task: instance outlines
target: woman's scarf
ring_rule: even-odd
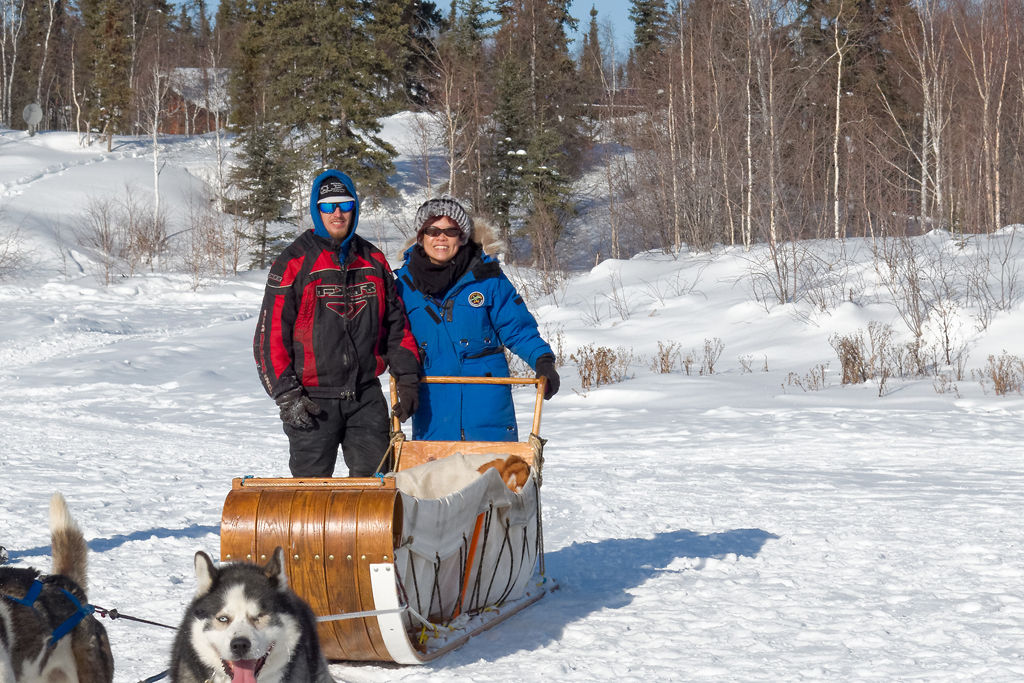
[[[442,264],[434,264],[426,254],[422,246],[418,244],[414,246],[409,263],[409,268],[415,289],[436,298],[442,298],[448,291],[467,271],[475,256],[479,254],[481,246],[472,242],[468,242],[448,261]]]

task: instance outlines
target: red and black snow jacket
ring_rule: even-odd
[[[402,301],[397,294],[394,278],[384,255],[365,239],[353,234],[344,264],[339,264],[339,257],[331,242],[309,230],[301,235],[277,258],[270,271],[254,340],[254,353],[263,387],[274,398],[301,384],[310,396],[326,398],[358,398],[363,388],[372,383],[388,366],[395,377],[415,382],[419,372],[419,356]]]

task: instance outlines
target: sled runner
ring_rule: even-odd
[[[224,504],[221,528],[221,561],[266,562],[277,546],[284,547],[290,587],[308,602],[319,619],[320,644],[328,659],[422,663],[443,655],[537,601],[557,585],[544,577],[542,524],[539,494],[544,442],[538,437],[545,379],[428,377],[425,383],[536,384],[537,392],[531,435],[523,442],[406,441],[397,419],[393,419],[392,449],[396,473],[370,478],[297,479],[236,478]],[[477,471],[482,465],[517,456],[529,463],[529,476],[518,492],[509,487],[498,468]]]

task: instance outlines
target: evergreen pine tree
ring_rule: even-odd
[[[374,86],[382,95],[388,107],[384,115],[394,113],[406,104],[402,91],[406,68],[409,64],[411,53],[409,26],[403,21],[407,18],[406,9],[410,4],[409,0],[373,0],[363,26],[374,52],[372,59],[375,82]]]
[[[208,50],[212,35],[212,32],[209,20],[207,4],[205,0],[195,0],[194,7],[196,18],[195,26],[196,44],[196,50],[199,55],[204,55]]]
[[[590,12],[591,19],[588,32],[584,37],[583,47],[580,54],[579,77],[581,100],[590,105],[601,103],[604,99],[603,56],[599,36],[597,19],[598,11],[593,6]]]
[[[265,35],[273,37],[273,47],[253,52],[248,45],[239,50],[238,59],[251,61],[243,67],[247,73],[264,72],[267,78],[258,95],[242,86],[245,78],[236,78],[234,90],[244,98],[258,97],[272,113],[307,177],[324,167],[336,168],[349,174],[368,198],[390,195],[394,191],[387,183],[387,177],[394,169],[392,161],[397,151],[377,135],[381,129],[380,118],[393,111],[384,83],[392,77],[388,59],[372,40],[372,15],[367,12],[368,5],[354,0],[305,0],[297,3],[280,0],[261,0],[256,4]]]
[[[418,107],[426,105],[429,95],[425,81],[429,70],[427,56],[432,48],[434,36],[441,33],[448,25],[436,4],[429,0],[410,0],[403,14],[402,24],[407,27],[409,48],[404,68],[404,90],[409,102]]]
[[[521,204],[525,194],[523,183],[525,157],[531,130],[527,113],[529,109],[528,84],[521,61],[511,56],[499,62],[492,119],[492,143],[488,157],[484,210],[493,218],[505,242],[510,243],[515,208]]]
[[[282,205],[291,196],[293,188],[292,175],[285,151],[273,124],[265,123],[251,127],[240,141],[239,163],[233,174],[233,180],[243,196],[240,205],[241,213],[246,217],[251,227],[248,238],[253,251],[251,267],[266,268],[286,237],[270,235],[269,225],[279,218]]]
[[[665,33],[669,23],[665,0],[631,0],[631,6],[629,16],[634,25],[634,50],[639,54],[651,48],[660,49],[664,41]]]
[[[487,204],[506,236],[525,237],[532,252],[532,261],[547,270],[555,265],[554,250],[573,214],[572,183],[579,175],[589,140],[581,121],[580,91],[575,64],[569,56],[566,29],[575,26],[566,0],[504,0],[497,5],[503,19],[495,41],[500,57],[495,93]]]
[[[131,60],[127,21],[128,14],[124,4],[118,0],[85,0],[81,8],[89,41],[89,51],[92,75],[89,91],[87,119],[94,122],[102,134],[107,135],[108,151],[112,148],[112,135],[125,131],[131,92],[130,72]]]

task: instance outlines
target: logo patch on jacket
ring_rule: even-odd
[[[485,300],[484,294],[478,291],[475,291],[469,294],[468,299],[469,304],[474,307],[480,307],[484,304]]]
[[[349,301],[327,302],[325,306],[345,318],[352,320],[367,307],[368,300],[376,297],[377,291],[376,284],[370,281],[347,287],[347,293]],[[316,298],[323,298],[344,297],[346,288],[342,285],[317,285],[316,290]]]

